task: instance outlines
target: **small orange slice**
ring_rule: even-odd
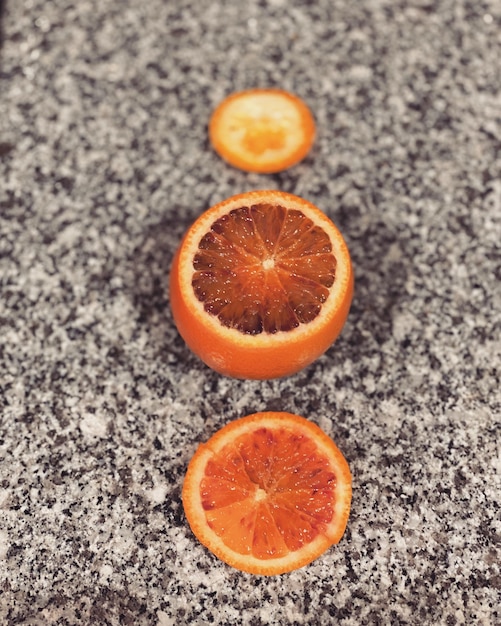
[[[346,528],[351,504],[351,474],[346,460],[333,441],[318,426],[302,417],[285,412],[261,412],[230,422],[199,447],[189,463],[183,487],[182,498],[186,516],[192,530],[200,542],[224,562],[242,571],[264,575],[274,575],[288,572],[306,565],[324,553],[330,546],[339,542]]]
[[[170,275],[170,302],[174,320],[181,335],[192,350],[210,367],[222,374],[236,378],[267,379],[290,375],[310,364],[328,348],[339,334],[348,315],[353,293],[353,273],[348,248],[339,230],[321,210],[302,198],[275,190],[249,192],[230,198],[214,206],[199,217],[187,232],[174,258]]]
[[[304,158],[311,148],[315,135],[315,122],[311,111],[300,98],[283,90],[275,89],[254,89],[235,93],[226,98],[214,111],[209,124],[209,137],[215,151],[232,166],[247,171],[263,173],[271,173],[281,171],[295,165]]]

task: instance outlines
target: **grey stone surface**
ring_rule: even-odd
[[[172,0],[7,0],[3,11],[0,65],[0,623],[9,625],[334,624],[500,625],[500,415],[501,237],[501,6],[497,0],[248,1]],[[312,366],[290,378],[265,382],[231,380],[213,373],[188,351],[172,323],[166,287],[170,263],[181,235],[194,218],[214,202],[241,191],[266,187],[280,188],[311,199],[337,223],[350,246],[356,274],[356,293],[348,321],[338,342]],[[292,411],[314,420],[337,441],[353,468],[354,492],[351,518],[342,542],[308,567],[278,578],[261,578],[240,573],[219,562],[195,540],[183,516],[180,493],[185,468],[198,443],[230,420],[265,408]],[[210,150],[206,129],[211,109],[227,94],[241,88],[272,85],[292,90],[308,102],[319,124],[315,148],[305,161],[287,172],[268,177],[231,169]]]

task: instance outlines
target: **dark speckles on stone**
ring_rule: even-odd
[[[263,624],[320,624],[500,624],[496,476],[499,398],[499,200],[501,172],[494,35],[501,16],[493,3],[452,2],[386,3],[340,1],[215,3],[209,0],[89,2],[31,2],[4,2],[0,80],[0,453],[0,622],[78,625]],[[355,295],[348,320],[337,342],[316,363],[293,377],[276,381],[236,381],[213,374],[192,355],[175,329],[169,312],[168,277],[173,255],[187,226],[212,204],[235,193],[268,185],[312,200],[339,226],[348,244],[355,269]],[[231,419],[259,410],[284,410],[302,414],[323,426],[343,450],[353,473],[353,503],[347,531],[340,543],[307,568],[277,578],[251,577],[222,563],[194,539],[184,516],[181,493],[186,467],[198,444]],[[305,99],[316,117],[318,132],[313,150],[298,167],[267,177],[233,170],[218,158],[207,141],[207,123],[214,106],[230,92],[258,85],[284,86]]]
[[[74,177],[62,177],[55,180],[54,185],[55,191],[63,190],[67,192],[72,190],[74,186]]]
[[[9,154],[15,147],[14,145],[7,142],[0,142],[0,158],[1,158]]]

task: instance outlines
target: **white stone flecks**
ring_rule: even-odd
[[[499,555],[501,298],[500,281],[501,205],[499,3],[443,0],[381,2],[344,0],[215,2],[211,0],[80,0],[5,0],[0,31],[0,623],[61,626],[207,624],[260,626],[289,624],[314,626],[499,624]],[[191,354],[176,331],[169,308],[168,279],[172,257],[186,228],[206,207],[233,194],[256,188],[277,188],[304,196],[327,213],[346,237],[355,270],[355,295],[348,320],[337,342],[309,368],[287,379],[267,381],[238,381],[216,375]],[[231,419],[264,409],[296,412],[316,422],[337,441],[354,474],[352,511],[344,539],[307,567],[278,578],[262,578],[240,573],[217,560],[194,537],[182,512],[181,493],[186,466],[198,445]],[[318,133],[310,155],[290,171],[268,176],[235,171],[217,157],[208,144],[207,125],[213,107],[234,90],[267,85],[289,89],[304,99],[315,115]]]

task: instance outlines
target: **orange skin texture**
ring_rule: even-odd
[[[200,357],[204,363],[219,373],[230,377],[246,379],[268,379],[287,376],[298,372],[310,364],[325,352],[337,338],[341,331],[348,315],[353,295],[354,286],[353,273],[346,300],[330,324],[326,326],[314,337],[291,338],[288,344],[279,347],[272,345],[255,349],[236,344],[222,345],[220,337],[207,328],[201,327],[198,323],[189,304],[182,298],[178,278],[177,265],[179,261],[179,250],[174,257],[170,285],[170,300],[178,331],[192,351]],[[221,359],[212,357],[215,351],[224,358],[225,365],[221,367]]]
[[[190,233],[189,228],[174,257],[170,274],[170,303],[173,317],[179,332],[190,349],[208,366],[225,376],[244,379],[267,379],[284,377],[298,372],[310,364],[325,352],[339,335],[347,318],[353,297],[354,283],[353,271],[348,250],[343,253],[342,264],[348,264],[348,279],[340,306],[330,311],[322,326],[318,326],[310,333],[297,334],[292,331],[287,334],[286,340],[278,343],[271,340],[268,345],[261,345],[254,347],[248,342],[238,343],[238,334],[230,342],[221,336],[214,327],[202,324],[192,302],[185,299],[180,283],[179,261],[184,242]],[[256,194],[269,192],[249,192],[233,198],[242,198],[242,203],[249,202],[249,197]],[[273,196],[282,197],[286,202],[290,194],[274,191]],[[216,211],[223,202],[212,207],[209,211]]]

